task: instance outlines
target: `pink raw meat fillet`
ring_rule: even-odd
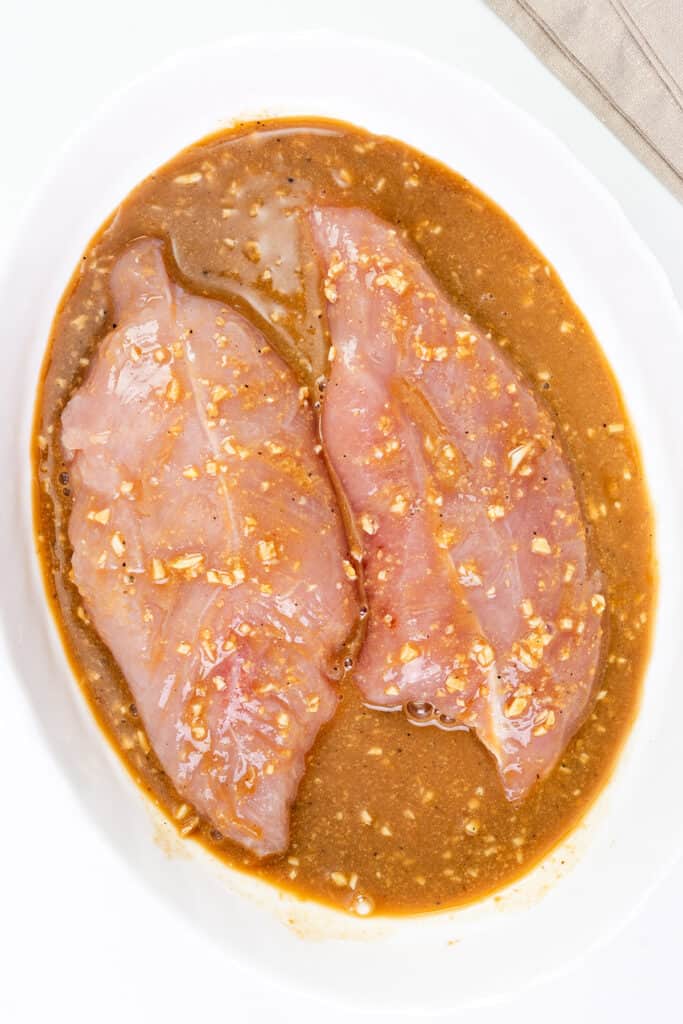
[[[496,759],[508,799],[523,797],[537,778],[548,774],[587,712],[600,656],[604,602],[599,572],[589,569],[584,526],[574,484],[548,412],[497,346],[447,300],[419,261],[391,227],[362,209],[323,208],[312,211],[313,232],[321,263],[334,354],[323,408],[323,432],[328,452],[352,508],[364,551],[364,569],[370,611],[367,638],[354,675],[368,703],[384,708],[417,703],[416,713],[429,714],[431,705],[447,724],[473,727]]]
[[[290,809],[305,767],[305,756],[322,724],[331,718],[337,703],[332,666],[357,614],[356,595],[342,565],[347,546],[330,483],[318,453],[312,415],[287,367],[243,317],[213,301],[191,295],[169,282],[159,242],[143,239],[130,246],[113,268],[111,283],[117,326],[103,341],[87,380],[63,412],[63,445],[70,460],[75,501],[69,525],[74,576],[87,612],[126,676],[156,754],[180,793],[224,834],[263,857],[286,849]]]

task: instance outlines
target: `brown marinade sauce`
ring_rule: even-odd
[[[486,895],[526,872],[580,820],[606,781],[635,714],[648,651],[656,588],[652,518],[636,441],[613,376],[591,330],[544,257],[500,208],[455,172],[403,144],[333,120],[301,119],[242,124],[192,145],[139,185],[93,238],[67,288],[54,321],[37,399],[34,440],[35,528],[49,598],[71,665],[101,726],[137,782],[183,832],[197,838],[228,863],[306,897],[348,908],[358,879],[380,913],[414,913],[463,904]],[[290,846],[286,854],[263,863],[215,833],[182,802],[150,748],[122,673],[85,617],[70,572],[71,552],[66,532],[72,496],[60,441],[60,412],[81,381],[102,337],[112,326],[107,275],[126,243],[143,234],[164,239],[169,270],[185,287],[234,305],[258,326],[306,384],[314,386],[324,369],[328,346],[311,255],[303,250],[295,267],[288,257],[297,241],[290,213],[312,201],[366,207],[393,224],[412,242],[446,292],[508,351],[553,413],[574,469],[593,556],[604,572],[610,621],[595,705],[556,769],[518,806],[505,800],[492,757],[472,734],[412,726],[403,715],[366,709],[351,680],[342,682],[339,713],[317,738],[292,814]]]

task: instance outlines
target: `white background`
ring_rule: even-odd
[[[346,0],[336,7],[313,0],[267,0],[238,6],[227,0],[118,0],[114,5],[70,0],[40,4],[3,0],[0,24],[0,260],[4,259],[22,208],[57,149],[110,92],[175,51],[245,31],[325,27],[412,45],[484,79],[556,132],[622,204],[623,210],[669,274],[680,302],[683,298],[683,207],[555,80],[479,0]],[[4,781],[0,820],[0,1019],[10,1024],[37,1021],[106,1022],[236,1020],[251,1022],[316,1020],[322,1013],[327,1024],[348,1020],[349,1013],[300,998],[295,1001],[228,963],[222,954],[147,891],[93,829],[79,829],[79,844],[70,841],[70,821],[82,812],[46,753],[22,750],[20,739],[30,713],[20,694],[3,687],[2,734],[11,736],[12,761],[0,754]],[[683,945],[683,864],[617,938],[566,978],[525,994],[509,1005],[466,1012],[473,1024],[616,1020],[629,1022],[656,1015],[666,1020],[680,1019],[680,956]],[[38,758],[43,769],[41,791],[26,793],[21,787],[23,757]],[[208,1005],[202,996],[204,977],[225,979],[221,1005]],[[329,72],[342,86],[353,67],[330,67]],[[401,964],[387,986],[400,986]],[[425,978],[425,985],[448,984],[448,979]]]

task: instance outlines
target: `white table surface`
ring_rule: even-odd
[[[262,29],[330,28],[411,45],[485,79],[565,139],[580,160],[607,186],[668,273],[678,297],[683,302],[683,208],[478,0],[345,0],[340,6],[309,0],[261,0],[257,5],[220,0],[119,0],[114,4],[67,0],[58,3],[4,0],[0,33],[0,111],[0,262],[4,257],[21,210],[56,149],[113,89],[183,47],[200,45],[226,35]],[[0,812],[0,1019],[10,1024],[32,1021],[108,1022],[175,1021],[309,1021],[324,1016],[326,1024],[347,1021],[350,1013],[289,995],[227,962],[223,954],[152,896],[91,826],[79,830],[79,843],[71,842],[69,823],[82,812],[45,751],[25,751],[22,739],[30,712],[19,693],[6,684],[2,689],[2,733],[3,803]],[[647,1016],[680,1021],[680,953],[683,943],[683,862],[621,933],[569,976],[526,994],[503,1007],[485,1007],[465,1014],[472,1024],[618,1020],[624,1024]],[[44,769],[41,793],[23,792],[21,764],[29,756]],[[223,978],[223,997],[217,1006],[203,998],[203,978]],[[399,963],[387,985],[401,984]],[[330,68],[342,80],[353,69]],[[402,1016],[398,1024],[419,1020]],[[155,939],[148,942],[151,920]],[[353,1020],[371,1020],[360,1012]]]

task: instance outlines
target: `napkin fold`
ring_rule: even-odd
[[[541,60],[683,201],[683,0],[487,0],[488,4],[524,41]]]

